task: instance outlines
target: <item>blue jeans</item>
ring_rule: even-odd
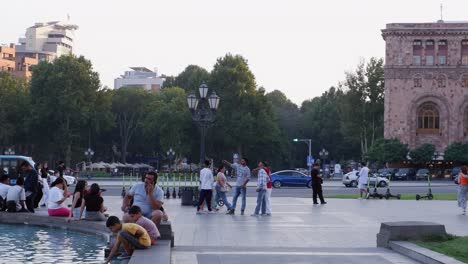
[[[227,208],[229,210],[231,209],[231,205],[228,201],[226,195],[226,193],[221,191],[221,186],[220,188],[217,184],[215,187],[216,192],[215,199],[215,207],[217,207],[219,199],[221,198],[224,204]]]
[[[241,211],[244,211],[246,207],[246,188],[242,188],[238,186],[236,186],[234,190],[232,206],[231,208],[234,209],[236,209],[237,200],[240,194],[242,194],[242,202]]]
[[[266,214],[266,189],[262,189],[258,192],[257,199],[257,206],[256,206],[254,214],[258,215],[261,208],[262,214]]]

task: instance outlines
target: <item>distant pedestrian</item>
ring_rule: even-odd
[[[318,163],[314,163],[311,171],[313,198],[313,203],[318,205],[317,196],[320,200],[321,205],[322,204],[326,204],[325,199],[324,201],[322,186],[323,180],[321,176],[320,175],[320,166]]]
[[[64,175],[65,165],[64,161],[59,161],[58,165],[55,171],[58,171],[59,172],[59,176],[63,178]]]
[[[266,165],[265,168],[264,168],[268,176],[267,189],[265,197],[266,205],[265,203],[266,209],[266,214],[267,216],[271,216],[272,212],[271,201],[271,196],[273,188],[272,183],[271,172],[269,166],[268,168],[268,164],[264,164]]]
[[[468,167],[466,166],[462,166],[459,173],[458,178],[459,187],[458,194],[458,206],[463,209],[462,210],[462,214],[466,216],[466,211],[468,187]]]
[[[223,163],[230,167],[232,167],[235,171],[237,176],[236,185],[234,191],[231,210],[228,211],[228,214],[233,214],[234,216],[238,197],[242,195],[241,215],[243,215],[246,207],[246,201],[247,185],[250,180],[251,174],[250,170],[248,166],[248,158],[243,157],[240,164],[232,163],[232,164],[225,160],[223,160]]]
[[[222,165],[218,167],[217,179],[215,187],[216,194],[215,197],[215,208],[220,198],[222,200],[228,211],[231,210],[231,205],[228,201],[226,195],[226,194],[232,186],[229,183],[224,173],[226,171],[224,165]]]
[[[261,209],[262,211],[262,215],[266,215],[266,202],[265,198],[267,187],[267,183],[269,179],[268,175],[264,168],[265,167],[265,163],[263,162],[259,162],[258,167],[259,167],[257,185],[256,191],[257,193],[257,204],[254,212],[255,213],[250,216],[259,216],[260,212]]]
[[[360,191],[360,198],[358,199],[364,199],[368,198],[369,193],[368,193],[366,188],[367,188],[368,179],[369,169],[366,164],[365,162],[361,162],[361,169],[358,176],[358,187]]]
[[[199,199],[197,209],[197,214],[200,214],[202,212],[201,207],[204,201],[207,207],[209,212],[212,212],[211,201],[212,203],[212,188],[214,179],[212,170],[210,169],[211,163],[209,160],[205,160],[204,165],[206,166],[200,172],[200,182],[201,180]]]

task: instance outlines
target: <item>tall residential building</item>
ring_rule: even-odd
[[[13,44],[8,45],[10,46],[4,45],[0,46],[0,71],[4,71],[13,72],[15,69],[15,45]]]
[[[27,28],[25,36],[19,39],[19,44],[16,48],[16,57],[29,57],[34,58],[37,54],[37,58],[41,61],[45,60],[50,61],[63,55],[72,54],[74,43],[74,31],[78,29],[78,26],[67,22],[57,21],[52,21],[54,22],[36,23],[34,26]]]
[[[132,71],[126,71],[124,75],[122,75],[114,80],[114,89],[118,89],[122,87],[142,87],[147,90],[155,92],[159,92],[163,84],[164,79],[158,76],[156,71],[152,71],[145,67],[131,67]]]
[[[439,21],[435,23],[401,23],[387,24],[386,28],[381,31],[386,44],[385,83],[385,99],[384,134],[385,138],[397,138],[413,148],[425,143],[430,143],[435,145],[438,152],[443,152],[448,145],[454,142],[468,142],[468,22],[449,22]]]
[[[32,57],[16,57],[16,47],[13,43],[8,46],[0,46],[0,71],[5,71],[9,72],[13,75],[19,77],[25,78],[27,79],[31,77],[31,71],[30,66],[38,64],[38,58],[37,54]]]

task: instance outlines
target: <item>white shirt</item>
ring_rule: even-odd
[[[64,198],[63,193],[64,191],[61,189],[55,186],[54,187],[50,189],[49,193],[48,202],[48,209],[58,209],[64,206],[62,206],[62,205],[57,202],[61,200]]]
[[[24,188],[21,186],[16,185],[11,187],[10,187],[7,194],[7,201],[14,201],[16,202],[17,210],[21,210],[22,208],[19,202],[19,201],[23,201],[26,200],[26,197]]]
[[[200,171],[200,178],[201,184],[200,188],[203,190],[210,190],[212,189],[213,183],[214,180],[212,171],[208,168],[205,168]]]
[[[0,183],[0,195],[4,200],[7,196],[8,190],[9,190],[10,186],[2,183]]]
[[[368,180],[368,176],[369,170],[366,166],[362,168],[361,169],[359,173],[359,183],[362,184],[367,184]]]

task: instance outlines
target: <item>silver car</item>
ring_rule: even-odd
[[[351,171],[343,176],[343,178],[342,183],[347,187],[357,187],[358,183],[359,171]],[[380,187],[386,187],[390,181],[386,178],[378,176],[378,174],[372,174],[368,177],[370,182],[369,184],[372,188],[375,184],[377,180],[377,186]]]

